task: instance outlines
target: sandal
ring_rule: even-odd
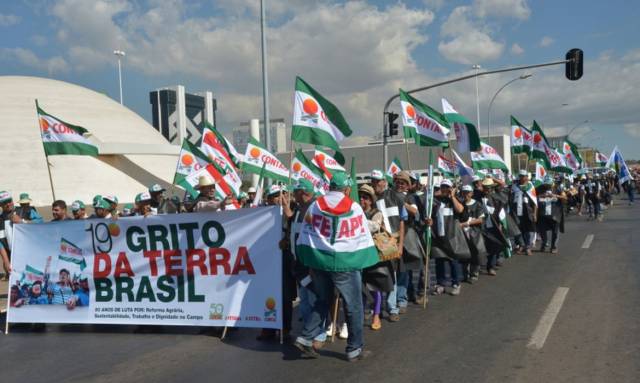
[[[444,287],[440,285],[436,285],[434,288],[433,292],[432,290],[432,295],[440,295],[444,294],[445,290],[445,288]]]

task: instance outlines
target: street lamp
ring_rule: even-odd
[[[585,120],[576,124],[569,130],[569,127],[567,127],[568,132],[566,137],[567,139],[568,140],[572,132],[577,128],[584,124],[588,123],[589,121],[590,120]]]
[[[480,68],[482,67],[478,64],[474,64],[471,68],[475,70],[475,78],[476,96],[477,116],[477,125],[478,133],[480,130],[480,117],[479,96],[478,75]]]
[[[495,93],[490,102],[488,110],[488,130],[487,137],[491,136],[490,135],[491,113],[492,106],[498,94],[506,87],[512,83],[519,80],[523,80],[528,78],[532,76],[532,74],[528,74],[526,73],[509,81],[499,88],[497,92]]]
[[[121,66],[121,59],[126,56],[125,52],[121,50],[114,50],[113,53],[117,56],[118,64],[119,85],[120,101],[121,106],[123,103],[122,81]]]

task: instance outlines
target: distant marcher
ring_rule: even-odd
[[[32,201],[28,193],[21,193],[18,203],[19,205],[15,210],[16,215],[23,219],[23,223],[27,223],[31,222],[36,223],[42,223],[43,219],[37,211],[35,207],[31,206]]]
[[[57,200],[52,203],[52,222],[59,221],[67,220],[68,219],[67,212],[67,206],[64,200]]]
[[[87,219],[88,217],[86,213],[86,208],[85,204],[81,201],[77,200],[72,203],[71,208],[72,215],[74,220],[78,220]]]

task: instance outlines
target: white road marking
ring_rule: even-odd
[[[536,328],[533,333],[527,346],[528,349],[540,350],[543,346],[561,308],[568,292],[570,288],[564,287],[558,287],[548,306],[540,319]]]
[[[594,236],[593,234],[589,234],[585,239],[584,243],[583,241],[582,249],[588,249],[590,246],[594,238]]]

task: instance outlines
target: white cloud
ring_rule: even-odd
[[[0,14],[0,27],[6,27],[14,25],[19,23],[21,19],[20,17],[12,14]]]
[[[519,44],[515,43],[511,45],[511,53],[515,55],[520,55],[525,52],[524,51],[524,50]]]
[[[540,40],[539,45],[539,46],[543,47],[547,47],[553,44],[555,41],[554,39],[548,36],[545,36]]]
[[[483,62],[497,59],[502,53],[504,49],[504,44],[499,42],[494,41],[485,29],[479,26],[470,19],[472,8],[465,6],[455,8],[441,27],[441,34],[445,37],[452,37],[447,41],[441,41],[438,46],[439,52],[446,58],[451,61],[464,64],[470,64]]]
[[[473,6],[475,13],[478,17],[483,18],[492,16],[497,17],[512,17],[521,20],[525,20],[529,18],[531,11],[526,0],[474,0],[472,7]]]
[[[437,10],[441,9],[444,5],[445,4],[445,0],[423,0],[423,3],[430,9]]]
[[[40,58],[30,50],[22,48],[2,48],[0,51],[2,53],[0,56],[6,59],[14,59],[26,66],[39,70],[45,71],[50,75],[57,73],[69,72],[69,65],[62,57],[57,56],[46,59]]]
[[[126,51],[125,66],[150,76],[170,76],[174,78],[197,78],[204,88],[212,89],[218,98],[220,115],[223,121],[242,121],[261,114],[260,49],[259,18],[255,16],[255,2],[240,1],[234,14],[205,18],[184,16],[195,12],[190,3],[154,1],[149,8],[141,9],[119,0],[102,0],[85,9],[79,9],[78,0],[61,0],[54,8],[54,14],[61,22],[58,38],[67,48],[66,53],[77,70],[91,70],[115,63],[112,52],[115,47]],[[270,14],[299,10],[277,22],[270,22],[268,30],[268,62],[273,116],[291,116],[291,95],[294,76],[299,74],[336,103],[350,119],[370,117],[371,105],[383,104],[385,95],[392,94],[405,79],[418,78],[417,66],[411,55],[413,49],[429,40],[424,28],[432,22],[434,15],[430,10],[411,9],[400,3],[384,8],[357,1],[338,4],[278,0],[269,3]],[[223,8],[231,5],[228,0],[215,5]]]
[[[629,123],[623,124],[623,126],[624,130],[631,136],[635,138],[640,138],[640,123],[636,122],[631,122],[633,123]]]

